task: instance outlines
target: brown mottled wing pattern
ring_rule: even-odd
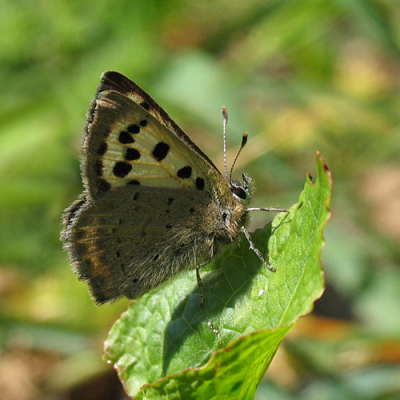
[[[74,218],[68,236],[69,251],[79,277],[88,283],[91,292],[97,303],[101,304],[124,295],[129,298],[137,298],[183,269],[195,267],[195,263],[212,256],[214,251],[214,242],[203,223],[207,212],[207,200],[203,194],[189,189],[162,188],[162,189],[139,186],[126,186],[104,193],[96,203],[85,203],[78,216]]]

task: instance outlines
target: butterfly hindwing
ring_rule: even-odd
[[[210,210],[208,201],[204,193],[186,189],[166,188],[162,189],[138,186],[127,186],[105,192],[96,203],[87,202],[75,213],[71,206],[71,216],[65,238],[70,255],[80,279],[87,282],[97,303],[103,303],[124,295],[129,298],[137,298],[183,269],[196,267],[193,261],[211,257],[214,251],[212,238],[209,233],[210,226],[203,224],[206,218],[217,222],[216,208]]]

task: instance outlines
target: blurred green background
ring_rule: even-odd
[[[125,299],[110,306],[94,307],[85,286],[73,275],[59,239],[61,213],[82,191],[78,159],[86,113],[103,70],[118,70],[149,92],[221,169],[222,165],[222,128],[221,105],[229,110],[228,157],[232,161],[244,132],[249,132],[249,142],[238,162],[236,173],[248,172],[258,184],[253,206],[288,207],[297,201],[308,171],[315,176],[315,151],[320,150],[333,174],[332,218],[326,230],[327,244],[321,256],[326,273],[327,289],[312,315],[302,319],[284,342],[257,393],[257,399],[400,399],[400,62],[400,2],[388,0],[181,1],[130,1],[4,0],[0,2],[0,188],[0,391],[3,399],[124,399],[123,392],[112,368],[101,361],[102,347],[108,331],[128,303]],[[252,229],[263,226],[272,216],[255,214]]]

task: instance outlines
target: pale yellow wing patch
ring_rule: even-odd
[[[159,121],[145,109],[126,96],[114,91],[105,91],[98,94],[93,113],[93,118],[87,126],[87,137],[84,145],[88,148],[86,160],[89,191],[95,195],[99,192],[131,184],[153,187],[186,188],[210,192],[218,179],[223,181],[220,174],[197,152]]]

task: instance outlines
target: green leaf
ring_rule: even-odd
[[[200,308],[200,298],[194,271],[190,271],[175,278],[138,300],[134,301],[112,328],[105,346],[105,358],[118,372],[128,394],[138,399],[156,399],[160,398],[177,399],[187,398],[206,399],[252,399],[259,382],[273,358],[279,344],[298,317],[311,311],[315,300],[321,296],[323,291],[323,274],[320,263],[320,253],[324,244],[323,231],[330,214],[329,210],[332,182],[330,173],[321,156],[317,152],[317,179],[314,185],[309,175],[298,203],[291,207],[289,213],[281,213],[275,217],[272,223],[251,235],[254,243],[278,271],[272,272],[261,263],[244,238],[236,247],[230,247],[202,270],[205,298],[205,309]]]

